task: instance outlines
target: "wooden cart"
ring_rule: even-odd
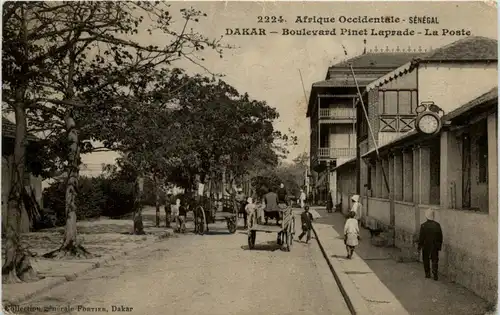
[[[259,224],[257,218],[257,213],[253,213],[249,215],[248,222],[248,245],[251,250],[255,247],[256,236],[257,232],[273,233],[277,233],[278,238],[277,243],[280,245],[286,245],[283,247],[286,251],[290,251],[293,243],[293,238],[295,234],[295,219],[293,214],[293,210],[291,207],[287,207],[282,210],[282,221],[280,225],[264,224]]]
[[[231,196],[225,196],[222,200],[222,208],[218,205],[215,199],[209,198],[203,198],[195,207],[194,211],[195,233],[202,235],[209,231],[208,224],[215,223],[221,221],[226,221],[228,230],[232,234],[236,233],[237,225],[238,204]]]

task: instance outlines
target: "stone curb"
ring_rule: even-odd
[[[83,275],[92,270],[99,268],[101,265],[114,260],[123,256],[126,256],[128,252],[122,252],[121,254],[108,256],[103,259],[93,263],[88,267],[76,273],[71,274],[67,274],[61,277],[56,278],[51,281],[45,286],[33,292],[29,292],[16,299],[3,301],[3,305],[4,304],[18,305],[25,301],[34,297],[39,294],[51,289],[66,282],[74,281],[77,277]]]
[[[61,277],[58,277],[49,282],[46,286],[35,291],[24,294],[20,297],[12,300],[6,300],[2,301],[3,306],[7,304],[14,305],[18,305],[34,297],[55,287],[67,282],[74,281],[78,276],[82,276],[90,271],[101,267],[102,265],[114,260],[121,258],[127,255],[134,250],[144,248],[144,247],[139,246],[136,248],[128,251],[124,251],[116,255],[108,255],[103,257],[97,261],[93,263],[91,263],[89,267],[82,270],[76,273],[71,274],[67,274]],[[173,234],[170,230],[166,230],[169,234]],[[154,244],[159,241],[155,238],[155,242],[151,243]]]
[[[338,272],[335,270],[340,270],[342,269],[338,261],[329,258],[327,253],[322,244],[315,229],[313,223],[313,231],[315,235],[315,238],[328,265],[333,275],[341,293],[352,315],[369,315],[373,314],[369,309],[367,304],[365,300],[361,295],[354,284],[347,275]]]

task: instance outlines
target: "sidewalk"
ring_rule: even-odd
[[[135,251],[151,249],[153,244],[173,234],[172,230],[164,227],[156,228],[150,220],[144,218],[144,223],[146,235],[127,235],[132,229],[132,220],[119,220],[105,219],[77,222],[78,232],[78,238],[83,240],[82,245],[92,254],[96,255],[96,258],[84,259],[63,259],[59,260],[45,259],[41,255],[59,247],[62,239],[61,231],[64,227],[49,229],[42,232],[35,232],[23,234],[20,241],[38,256],[31,258],[32,266],[39,275],[45,278],[35,282],[27,283],[3,284],[2,289],[2,298],[3,304],[16,305],[67,281],[73,281],[78,277],[108,262]],[[148,209],[147,214],[152,211]]]
[[[347,260],[345,247],[341,236],[345,220],[341,213],[326,214],[322,212],[323,217],[319,218],[314,224],[317,235],[327,254],[342,284],[346,289],[349,298],[353,297],[353,304],[357,314],[393,314],[438,315],[452,314],[457,315],[483,315],[489,311],[487,302],[462,286],[450,282],[442,275],[438,281],[424,278],[423,265],[417,262],[401,263],[392,258],[397,256],[400,250],[393,248],[382,248],[371,245],[369,231],[361,228],[361,241],[352,260]]]

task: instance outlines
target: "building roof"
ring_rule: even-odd
[[[15,137],[16,131],[16,127],[15,123],[11,122],[11,121],[4,117],[2,117],[2,137],[10,138],[14,139]],[[33,135],[29,133],[27,135],[27,140],[30,141],[38,141],[39,139]]]
[[[417,57],[422,55],[422,53],[389,52],[383,52],[379,53],[369,53],[360,55],[334,65],[329,68],[342,68],[349,67],[349,64],[352,64],[353,68],[395,68],[400,66]]]
[[[466,115],[468,116],[473,110],[477,110],[482,108],[491,106],[493,104],[498,101],[498,86],[495,86],[494,88],[465,104],[443,116],[442,121],[451,121],[462,116]]]
[[[423,61],[490,61],[496,61],[498,58],[498,40],[480,36],[471,36],[456,41],[442,47],[436,49],[418,58]]]
[[[350,159],[345,161],[340,164],[339,164],[332,170],[335,171],[341,169],[347,166],[349,166],[356,162],[357,158],[355,157],[354,157]]]
[[[489,91],[465,104],[445,115],[441,119],[443,122],[450,121],[460,117],[470,117],[474,111],[481,109],[490,107],[497,108],[496,104],[498,104],[498,85]],[[378,148],[379,151],[399,145],[409,144],[411,140],[419,139],[426,139],[434,137],[436,135],[424,135],[419,133],[415,130],[408,132],[388,143]],[[363,155],[362,157],[367,157],[374,154],[377,150],[373,149]]]
[[[452,43],[436,49],[419,57],[413,59],[394,70],[367,85],[366,90],[368,91],[387,83],[411,71],[417,67],[420,62],[496,62],[498,58],[498,41],[494,39],[478,36],[468,37],[456,41]]]
[[[319,88],[340,87],[356,87],[356,85],[353,81],[352,79],[338,78],[334,78],[336,79],[331,79],[317,82],[313,83],[312,86],[314,88]],[[361,86],[365,86],[374,80],[370,79],[362,78],[357,78],[358,85]]]

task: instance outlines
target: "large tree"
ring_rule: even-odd
[[[88,139],[92,139],[98,131],[93,129],[84,131],[87,114],[98,106],[107,106],[98,100],[104,93],[123,95],[124,91],[119,89],[128,81],[150,72],[159,65],[167,65],[183,57],[198,64],[196,52],[209,47],[221,54],[221,47],[218,41],[208,39],[187,26],[197,21],[204,14],[194,9],[181,10],[180,17],[183,22],[176,30],[172,16],[166,3],[140,2],[6,2],[3,7],[3,28],[2,81],[3,100],[16,115],[16,134],[12,191],[9,197],[9,209],[7,238],[6,242],[7,254],[2,270],[3,280],[16,283],[23,272],[30,268],[21,268],[21,262],[26,260],[26,256],[19,249],[19,220],[22,207],[21,195],[26,143],[27,115],[43,128],[65,128],[67,152],[65,167],[67,178],[66,201],[67,223],[62,247],[52,254],[59,257],[67,254],[87,256],[87,252],[76,241],[76,199],[78,180],[78,171],[82,146],[82,133]],[[145,44],[144,38],[149,35],[143,32],[138,36],[139,30],[146,30],[151,34],[161,31],[164,41],[161,46]]]

